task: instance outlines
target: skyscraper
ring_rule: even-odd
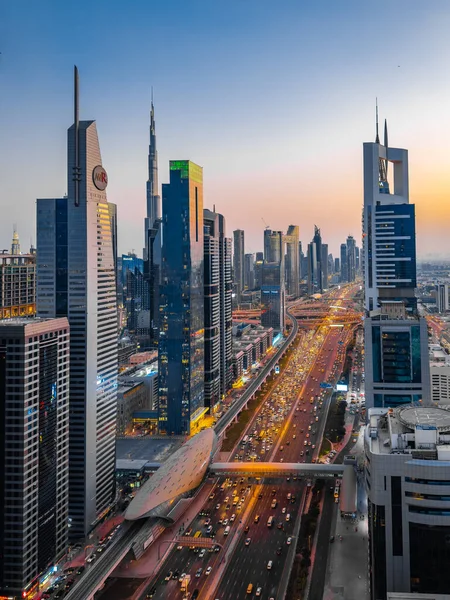
[[[249,289],[250,290],[254,289],[255,285],[254,264],[254,255],[251,253],[246,253],[244,257],[244,285],[245,289]]]
[[[262,268],[261,303],[262,312],[261,317],[262,324],[266,327],[272,327],[276,331],[284,331],[285,319],[285,271],[283,245],[283,235],[281,231],[276,232],[272,231],[270,236],[265,237],[265,242],[269,239],[268,248],[268,254],[272,261],[265,259]]]
[[[437,308],[439,313],[443,313],[449,310],[449,288],[448,284],[438,283],[436,292],[437,290],[436,298]]]
[[[322,293],[323,289],[322,244],[320,229],[316,226],[314,226],[314,236],[312,242],[308,246],[308,294]]]
[[[300,257],[299,254],[299,227],[294,225],[290,225],[286,235],[283,237],[286,244],[286,289],[288,294],[292,296],[298,296],[299,292]]]
[[[20,316],[33,316],[36,311],[36,257],[32,254],[14,254],[2,253],[0,256],[0,320],[2,319]]]
[[[162,190],[164,235],[162,251],[162,274],[160,296],[160,306],[161,316],[158,359],[159,365],[159,411],[158,416],[160,432],[179,435],[190,433],[191,424],[205,412],[204,401],[204,235],[203,208],[203,169],[189,160],[170,161],[170,184],[164,184]]]
[[[117,399],[117,332],[115,237],[115,206],[108,203],[105,190],[108,182],[107,174],[101,163],[101,157],[95,121],[78,121],[78,73],[75,66],[75,121],[68,131],[68,196],[60,199],[37,199],[37,315],[46,318],[68,317],[71,329],[70,354],[69,476],[69,516],[71,520],[70,533],[75,537],[85,536],[109,507],[115,496],[115,442]]]
[[[377,122],[376,143],[364,143],[364,269],[366,318],[364,322],[365,344],[366,400],[367,407],[391,407],[419,400],[426,405],[430,400],[430,376],[428,356],[428,338],[426,321],[417,314],[417,302],[415,296],[416,274],[415,222],[414,205],[409,204],[408,162],[408,150],[388,147],[386,125],[384,146],[379,143]],[[393,193],[391,193],[388,177],[389,165],[393,166]]]
[[[68,441],[67,431],[69,415],[69,326],[66,318],[52,319],[19,319],[0,321],[0,468],[2,475],[0,479],[0,593],[4,597],[24,597],[34,586],[38,577],[66,552],[68,539]]]
[[[161,280],[161,258],[162,235],[161,210],[161,200],[159,195],[158,176],[158,156],[156,144],[156,130],[153,99],[152,97],[150,116],[150,127],[148,165],[148,179],[146,188],[147,206],[144,228],[145,247],[143,252],[144,262],[144,282],[143,305],[140,315],[141,335],[147,335],[148,342],[151,346],[157,344],[159,327],[159,291]]]
[[[353,236],[348,235],[347,240],[347,273],[348,281],[351,282],[355,281],[356,275],[356,245]]]
[[[322,243],[322,255],[321,259],[322,279],[322,291],[326,290],[328,287],[328,244],[326,244]]]
[[[240,301],[242,292],[244,289],[244,256],[245,252],[244,239],[244,230],[236,230],[233,232],[234,240],[233,271],[234,275],[234,281],[236,292],[236,299],[238,305]]]
[[[205,407],[209,407],[212,411],[231,386],[232,372],[232,287],[231,264],[231,240],[226,238],[225,219],[221,214],[205,209],[204,214],[204,273],[205,295],[204,313],[205,331]]]
[[[347,244],[342,243],[340,247],[340,274],[341,272],[340,279],[341,283],[345,283],[348,282],[348,269],[347,248]]]

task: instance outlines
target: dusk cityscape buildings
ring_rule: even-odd
[[[114,7],[100,17],[103,27],[86,27],[87,2],[80,0],[79,11],[30,7],[26,16],[12,3],[5,14],[18,16],[0,51],[0,75],[4,81],[0,186],[4,247],[0,252],[0,600],[237,600],[256,597],[265,600],[450,600],[450,517],[450,262],[446,245],[445,162],[445,87],[429,60],[431,54],[443,70],[450,45],[445,36],[446,8],[390,6],[394,37],[374,23],[372,7],[304,6],[209,6],[207,11],[175,4],[150,8],[140,0],[116,17]],[[87,89],[86,102],[99,120],[79,120],[79,69],[74,68],[73,115],[65,142],[61,132],[71,121],[67,57],[81,54]],[[377,87],[408,150],[389,146],[387,122],[380,142]],[[375,103],[375,142],[360,143],[372,126],[369,112]],[[380,47],[395,60],[394,69],[380,59]]]

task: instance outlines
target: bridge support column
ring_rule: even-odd
[[[238,423],[238,422],[239,418],[238,420],[238,415],[236,415],[233,421],[234,423]]]

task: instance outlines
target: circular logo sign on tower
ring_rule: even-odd
[[[98,190],[103,191],[106,189],[108,182],[108,178],[106,170],[100,165],[97,165],[93,170],[92,176],[94,185]]]

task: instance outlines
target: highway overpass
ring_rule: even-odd
[[[235,477],[263,477],[285,477],[291,474],[299,475],[311,478],[331,478],[342,477],[346,465],[321,464],[297,463],[263,462],[231,462],[229,463],[212,463],[209,468],[209,473],[217,475],[223,475]]]

